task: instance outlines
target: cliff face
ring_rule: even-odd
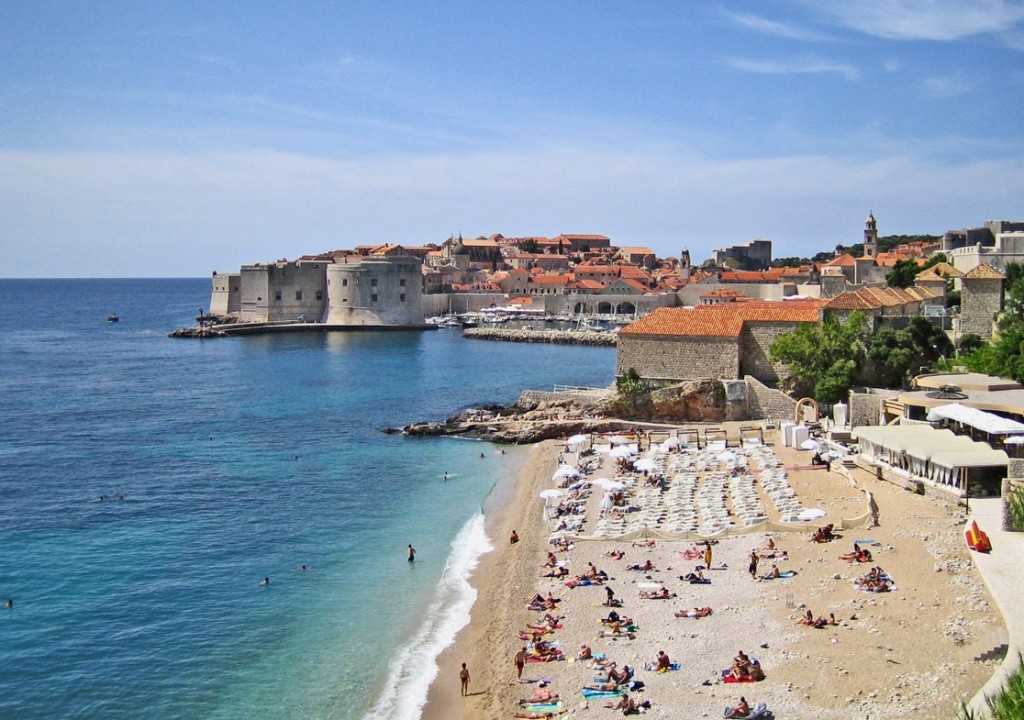
[[[726,408],[726,392],[721,382],[715,379],[703,379],[684,382],[633,396],[618,396],[608,404],[606,411],[616,416],[634,420],[674,422],[720,422],[727,419]]]

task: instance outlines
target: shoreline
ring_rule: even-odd
[[[510,640],[510,630],[522,614],[522,603],[515,600],[530,593],[530,587],[523,587],[523,576],[532,575],[547,546],[547,535],[537,494],[554,470],[561,441],[544,441],[529,447],[527,456],[517,470],[499,482],[485,506],[485,526],[495,550],[483,556],[469,582],[478,591],[469,622],[437,659],[438,674],[431,686],[421,716],[421,720],[446,720],[496,715],[514,702],[512,694],[502,691],[514,675],[511,658],[517,648]],[[459,687],[459,670],[462,662],[466,662],[471,674],[469,697],[461,697]],[[516,545],[509,544],[509,536],[514,528],[521,539]]]
[[[861,514],[864,487],[874,493],[881,509],[880,528],[849,530],[839,542],[819,545],[791,533],[773,534],[779,544],[792,552],[788,565],[800,574],[784,584],[751,581],[746,573],[746,555],[761,536],[722,539],[714,552],[732,568],[715,575],[715,585],[697,590],[674,581],[671,571],[653,576],[681,595],[668,603],[637,601],[636,574],[623,571],[625,564],[649,558],[666,571],[691,569],[678,555],[691,542],[658,540],[656,549],[635,550],[625,540],[580,541],[568,556],[574,572],[589,560],[610,573],[615,590],[641,628],[635,641],[594,641],[601,597],[591,589],[567,590],[562,583],[537,578],[550,530],[542,519],[537,492],[554,484],[550,480],[562,442],[549,440],[532,448],[507,497],[487,514],[487,533],[495,547],[469,581],[478,592],[469,623],[438,659],[439,670],[421,717],[425,720],[511,716],[517,700],[534,688],[513,683],[512,654],[521,646],[514,633],[537,616],[522,609],[527,596],[552,590],[565,599],[566,628],[554,635],[569,656],[585,641],[614,659],[636,666],[650,660],[662,646],[684,669],[665,677],[640,672],[648,687],[639,697],[653,702],[649,715],[668,718],[687,706],[699,716],[720,717],[721,708],[744,693],[714,677],[740,647],[759,652],[769,677],[765,682],[738,688],[786,717],[836,719],[869,713],[872,718],[897,718],[913,710],[922,717],[949,718],[994,672],[990,662],[975,662],[974,657],[994,646],[1005,625],[962,542],[956,508],[935,499],[917,496],[854,469],[857,488],[841,473],[796,470],[803,459],[800,451],[774,446],[806,506],[827,507],[829,522]],[[869,537],[879,540],[875,561],[898,579],[900,591],[883,594],[856,593],[849,587],[862,568],[836,561],[839,553],[849,551],[850,539]],[[528,664],[524,678],[550,677],[573,715],[599,718],[607,714],[600,702],[583,703],[578,690],[595,675],[577,663]],[[817,631],[795,623],[805,607],[818,614],[835,612],[839,626]],[[715,615],[700,621],[674,619],[668,610],[715,604]],[[458,667],[466,661],[472,676],[469,699],[458,695]],[[628,559],[619,563],[603,555],[611,546],[625,550]],[[507,534],[517,528],[522,542],[510,547]]]

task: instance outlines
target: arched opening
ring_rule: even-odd
[[[597,308],[597,314],[612,314],[612,304],[609,302],[599,302]]]
[[[630,302],[622,302],[617,306],[616,311],[617,314],[626,315],[632,315],[636,313],[636,308],[634,304]]]
[[[804,408],[809,405],[814,416],[809,419],[816,422],[820,419],[820,413],[818,403],[812,398],[802,398],[796,403],[794,422],[801,423],[806,418]]]

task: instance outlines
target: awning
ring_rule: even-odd
[[[1009,435],[1024,434],[1024,424],[981,410],[963,405],[958,402],[945,405],[937,406],[929,410],[927,417],[930,423],[945,419],[952,420],[992,435]]]

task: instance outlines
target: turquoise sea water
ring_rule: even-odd
[[[513,400],[523,388],[548,388],[554,383],[606,385],[613,379],[614,349],[463,341],[458,331],[311,334],[202,341],[171,340],[166,332],[191,321],[210,296],[208,279],[173,280],[0,281],[4,310],[0,317],[0,599],[13,598],[14,608],[0,610],[0,718],[416,718],[432,674],[433,659],[462,623],[472,594],[465,577],[488,547],[479,510],[495,484],[524,458],[523,451],[457,439],[415,439],[382,434],[379,429],[422,419],[440,419],[462,407]],[[419,550],[414,565],[405,560],[409,542]],[[121,323],[104,322],[115,311]]]

